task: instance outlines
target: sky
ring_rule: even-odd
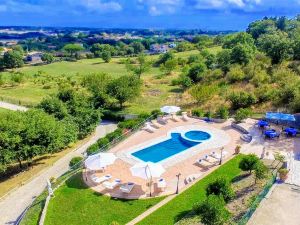
[[[299,13],[300,15],[300,0],[0,0],[0,26],[15,25],[38,26],[73,27],[117,28],[137,28],[170,29],[193,29],[216,30],[244,30],[251,21],[267,16],[283,16],[293,17]]]

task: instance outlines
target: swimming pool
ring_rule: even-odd
[[[186,150],[202,143],[201,141],[207,140],[212,136],[206,132],[200,131],[190,131],[185,133],[179,133],[175,132],[171,133],[170,138],[166,140],[160,142],[131,153],[131,155],[143,161],[147,162],[149,161],[155,163],[159,162],[177,154]]]

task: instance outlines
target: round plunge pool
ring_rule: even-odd
[[[185,137],[191,140],[198,141],[202,141],[210,139],[211,135],[208,133],[203,131],[193,130],[191,131],[189,131],[184,134]]]

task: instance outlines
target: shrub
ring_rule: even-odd
[[[104,138],[101,138],[97,141],[98,149],[101,149],[105,147],[108,147],[109,142],[110,142],[108,138],[106,137],[102,137]]]
[[[194,65],[189,69],[188,76],[192,81],[196,83],[202,81],[207,71],[207,68],[205,64],[201,62],[201,63],[196,64]]]
[[[156,109],[152,111],[151,114],[155,119],[159,116],[162,115],[164,114],[160,111],[160,110]]]
[[[210,119],[213,118],[213,114],[215,114],[211,111],[207,111],[204,115],[206,117]]]
[[[254,169],[255,169],[258,162],[259,162],[259,158],[254,154],[248,154],[250,155],[243,156],[243,157],[239,164],[239,168],[244,171],[248,171],[250,175]]]
[[[86,152],[87,152],[87,155],[91,155],[95,153],[99,150],[99,147],[97,143],[92,144],[94,145],[89,146]]]
[[[122,122],[121,121],[118,125],[119,128],[124,129],[131,129],[138,125],[140,121],[135,119],[136,120],[132,119],[129,119],[131,120],[126,120]]]
[[[265,164],[261,161],[259,161],[256,163],[255,170],[255,183],[257,183],[257,180],[261,180],[266,178],[267,177],[267,173],[268,169]]]
[[[241,108],[247,108],[256,103],[257,99],[256,98],[252,93],[249,93],[242,91],[241,92],[235,93],[230,94],[229,97],[229,101],[231,102],[232,108],[233,109],[235,110]]]
[[[235,120],[237,123],[241,122],[245,119],[251,116],[252,114],[252,110],[250,109],[246,109],[240,108],[242,109],[237,110],[235,116]]]
[[[83,159],[83,157],[79,156],[75,156],[77,157],[73,157],[71,160],[69,164],[70,167],[74,167],[75,165],[79,165],[80,163]]]
[[[215,195],[209,195],[206,200],[202,203],[199,203],[194,206],[193,209],[201,218],[201,222],[206,225],[222,225],[226,223],[230,219],[230,215],[229,211],[225,208],[225,203],[223,199]]]
[[[229,115],[229,113],[228,108],[224,106],[220,106],[217,110],[216,113],[216,117],[223,119],[228,119]]]
[[[221,197],[226,201],[224,202],[229,202],[234,196],[234,192],[229,181],[226,179],[222,177],[221,177],[219,178],[218,178],[213,182],[208,185],[206,189],[206,195],[208,196],[212,194]]]
[[[231,70],[227,73],[227,78],[230,83],[234,83],[236,82],[243,81],[245,79],[245,75],[243,70],[242,70],[240,66],[235,66],[229,69]]]
[[[214,96],[218,89],[217,86],[213,85],[196,85],[192,87],[191,88],[189,91],[190,95],[199,103],[203,103],[209,100]]]
[[[193,108],[192,113],[193,116],[202,117],[204,116],[204,111],[201,109],[194,109]]]
[[[108,134],[107,133],[106,137],[110,142],[122,135],[122,129],[118,128],[113,132]]]

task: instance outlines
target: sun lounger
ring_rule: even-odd
[[[148,124],[146,124],[146,125],[143,129],[151,133],[153,133],[155,130],[156,129],[152,127]]]
[[[213,165],[212,164],[202,159],[200,159],[195,162],[201,166],[205,167],[209,167]]]
[[[219,160],[215,158],[208,155],[205,155],[203,159],[208,162],[213,164],[219,161]]]
[[[101,182],[108,181],[110,179],[111,179],[112,176],[109,174],[106,175],[101,177],[97,177],[94,173],[91,177],[92,181],[96,183],[103,183]]]
[[[189,119],[188,114],[187,116],[187,112],[182,112],[182,120],[184,121],[188,121]]]
[[[213,152],[209,155],[212,157],[219,160],[221,159],[221,154],[219,153]],[[228,156],[228,152],[227,151],[223,151],[222,153],[222,157],[223,159],[227,157]]]
[[[185,182],[188,184],[189,183],[191,183],[198,179],[201,175],[202,174],[192,174],[190,175],[185,178]]]
[[[180,120],[177,116],[176,114],[172,114],[171,117],[171,119],[175,122],[180,122]]]
[[[152,126],[158,129],[162,127],[162,124],[161,124],[154,120],[153,122],[152,120]]]
[[[161,178],[157,180],[157,187],[163,190],[164,189],[166,188],[167,184],[165,180],[166,179]]]
[[[157,122],[161,124],[167,124],[167,119],[163,117],[159,116],[157,119]]]
[[[134,183],[130,182],[129,182],[125,184],[120,187],[120,190],[124,193],[130,193],[135,185]]]
[[[116,179],[112,182],[106,181],[101,184],[107,189],[113,190],[115,188],[121,184],[121,180],[120,179]]]

